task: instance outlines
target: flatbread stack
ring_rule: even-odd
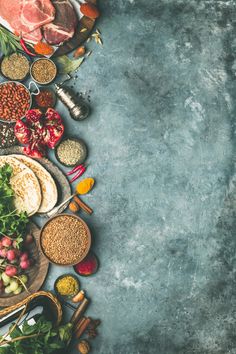
[[[58,194],[56,185],[50,173],[38,162],[24,155],[18,154],[13,155],[0,156],[0,167],[8,163],[13,169],[13,174],[11,180],[11,185],[15,194],[15,207],[19,212],[24,211],[30,216],[36,213],[45,213],[50,211],[54,207],[57,202]]]

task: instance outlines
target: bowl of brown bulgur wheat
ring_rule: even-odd
[[[88,253],[91,246],[91,233],[86,223],[79,217],[75,215],[63,213],[64,214],[59,214],[49,219],[42,228],[40,234],[40,246],[43,253],[50,262],[57,265],[66,266],[72,266],[82,261]]]

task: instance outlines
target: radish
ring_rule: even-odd
[[[20,260],[23,261],[29,260],[28,259],[29,257],[27,252],[23,252],[20,256]]]
[[[6,275],[9,275],[7,276],[12,277],[16,275],[17,275],[17,268],[14,266],[9,265],[7,266],[6,267],[5,271]]]
[[[23,269],[28,269],[30,266],[30,262],[27,258],[26,260],[20,262],[20,267]]]
[[[11,290],[13,292],[17,290],[19,286],[18,282],[15,280],[11,280],[9,287]]]
[[[19,276],[19,280],[21,280],[21,283],[22,281],[25,285],[27,283],[28,279],[27,275],[23,274],[24,275]]]
[[[23,289],[21,286],[17,286],[19,287],[13,292],[15,296],[16,295],[17,295],[21,293]]]
[[[7,249],[5,248],[1,249],[0,250],[0,257],[5,258],[7,257]]]
[[[2,274],[2,279],[5,286],[9,284],[10,280],[10,278],[4,271]]]
[[[6,247],[10,247],[12,244],[12,240],[6,236],[4,236],[1,241],[3,246]]]
[[[14,250],[12,249],[10,250],[8,250],[7,253],[7,258],[10,262],[11,261],[15,260],[16,256],[16,254]]]
[[[12,244],[13,248],[17,249],[18,248],[18,244],[16,240],[14,240]]]

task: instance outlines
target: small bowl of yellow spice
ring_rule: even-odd
[[[76,294],[78,294],[80,286],[77,277],[72,274],[65,274],[60,276],[56,279],[56,280],[54,284],[54,290],[59,297],[63,297],[64,298],[69,299],[73,298]]]

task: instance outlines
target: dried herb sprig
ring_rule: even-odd
[[[102,42],[101,34],[100,30],[96,29],[96,30],[92,35],[93,38],[97,44],[103,45],[103,40]]]

